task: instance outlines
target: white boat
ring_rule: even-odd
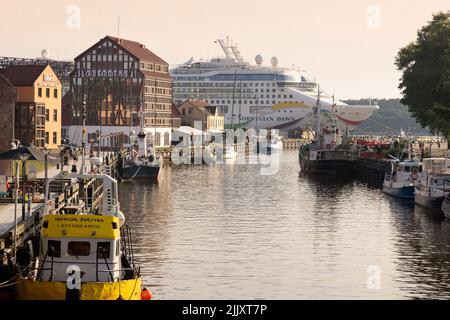
[[[383,192],[390,195],[395,197],[406,198],[414,199],[415,183],[417,180],[418,175],[422,172],[422,164],[416,161],[412,160],[401,161],[398,159],[392,159],[390,162],[391,166],[390,171],[385,174],[383,185]]]
[[[429,158],[423,160],[423,167],[422,171],[418,176],[417,182],[415,185],[415,203],[426,208],[433,209],[441,209],[444,198],[450,191],[450,169],[449,171],[450,160],[443,158]]]
[[[120,175],[122,179],[127,180],[139,179],[150,180],[158,179],[161,166],[161,162],[155,151],[154,147],[147,138],[148,136],[143,125],[144,121],[142,107],[140,112],[141,116],[140,122],[141,128],[140,132],[136,135],[134,131],[131,132],[130,137],[129,156],[123,159]]]
[[[173,80],[173,99],[176,106],[188,99],[200,99],[205,100],[212,106],[216,106],[219,112],[225,114],[225,127],[230,128],[253,128],[257,129],[276,128],[285,131],[296,128],[305,129],[312,118],[319,87],[315,80],[310,79],[304,71],[291,68],[283,68],[278,66],[278,60],[275,56],[271,60],[271,66],[264,66],[262,57],[258,54],[255,58],[256,65],[246,62],[241,56],[236,45],[227,40],[218,39],[218,42],[224,51],[225,57],[215,58],[208,61],[191,59],[185,63],[171,68],[170,73]],[[348,105],[321,91],[322,106],[321,112],[325,121],[332,113],[337,119],[339,128],[351,130],[370,117],[375,110],[380,108],[376,105]]]

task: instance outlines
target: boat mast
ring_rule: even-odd
[[[241,121],[241,109],[242,95],[243,83],[241,79],[240,86],[239,103],[238,119],[239,123],[239,127],[240,127]]]
[[[83,104],[82,123],[82,161],[80,173],[82,175],[86,174],[85,173],[85,157],[86,149],[85,151],[86,139],[86,98],[87,100],[86,93],[83,98]]]
[[[320,105],[321,107],[320,98],[320,86],[318,86],[318,90],[316,106],[315,111],[316,123],[315,138],[317,142],[318,143],[319,143],[320,127]]]
[[[218,39],[217,41],[220,45],[225,54],[228,59],[233,59],[233,55],[230,51],[229,42],[229,38],[227,35],[226,39],[227,39],[226,45],[223,39]]]
[[[231,129],[233,129],[234,112],[235,96],[236,87],[237,77],[237,69],[235,69],[234,82],[233,90],[232,101],[231,119]]]

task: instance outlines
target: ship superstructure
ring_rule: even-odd
[[[175,104],[179,104],[188,99],[199,99],[206,100],[210,105],[218,107],[225,116],[225,124],[227,128],[236,127],[261,129],[272,128],[287,130],[299,127],[305,129],[313,116],[313,112],[319,88],[317,83],[309,78],[304,71],[279,67],[277,57],[271,57],[271,67],[263,66],[263,59],[260,54],[255,57],[255,65],[251,64],[243,59],[236,45],[232,42],[219,39],[218,42],[225,53],[225,57],[212,59],[208,61],[197,61],[192,58],[188,61],[171,69],[170,73],[173,79],[173,97]],[[379,107],[375,105],[348,105],[321,91],[322,112],[324,119],[332,113],[338,120],[338,126],[343,129],[351,130],[372,115]]]

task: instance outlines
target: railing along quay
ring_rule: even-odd
[[[63,174],[60,179],[56,179],[49,184],[49,191],[52,196],[48,205],[51,213],[65,213],[61,210],[69,211],[71,203],[75,203],[77,198],[87,199],[87,205],[94,209],[99,207],[103,192],[101,184],[94,179],[80,182],[74,182],[69,179],[65,179]],[[38,235],[44,212],[43,198],[40,202],[30,202],[26,203],[27,208],[24,219],[22,219],[22,202],[20,201],[17,206],[17,215],[18,219],[17,224],[16,247],[20,247],[26,245],[27,241],[33,239]],[[3,263],[12,252],[14,237],[14,199],[10,199],[8,204],[4,198],[0,210],[0,267],[2,267]],[[127,150],[117,152],[102,153],[103,162],[100,166],[98,172],[117,178],[119,169],[121,164],[121,159],[127,155]],[[40,178],[33,181],[36,192],[43,193],[45,186],[45,179]],[[89,171],[89,157],[87,160],[87,168]]]

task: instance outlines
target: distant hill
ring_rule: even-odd
[[[371,102],[374,104],[378,104],[381,108],[373,114],[370,118],[357,127],[354,133],[359,134],[391,134],[395,133],[399,134],[401,129],[407,133],[409,129],[412,134],[421,135],[428,135],[429,131],[425,128],[422,128],[411,115],[408,110],[408,107],[400,103],[400,99],[381,99]],[[369,104],[369,99],[355,99],[343,101],[349,104]]]

